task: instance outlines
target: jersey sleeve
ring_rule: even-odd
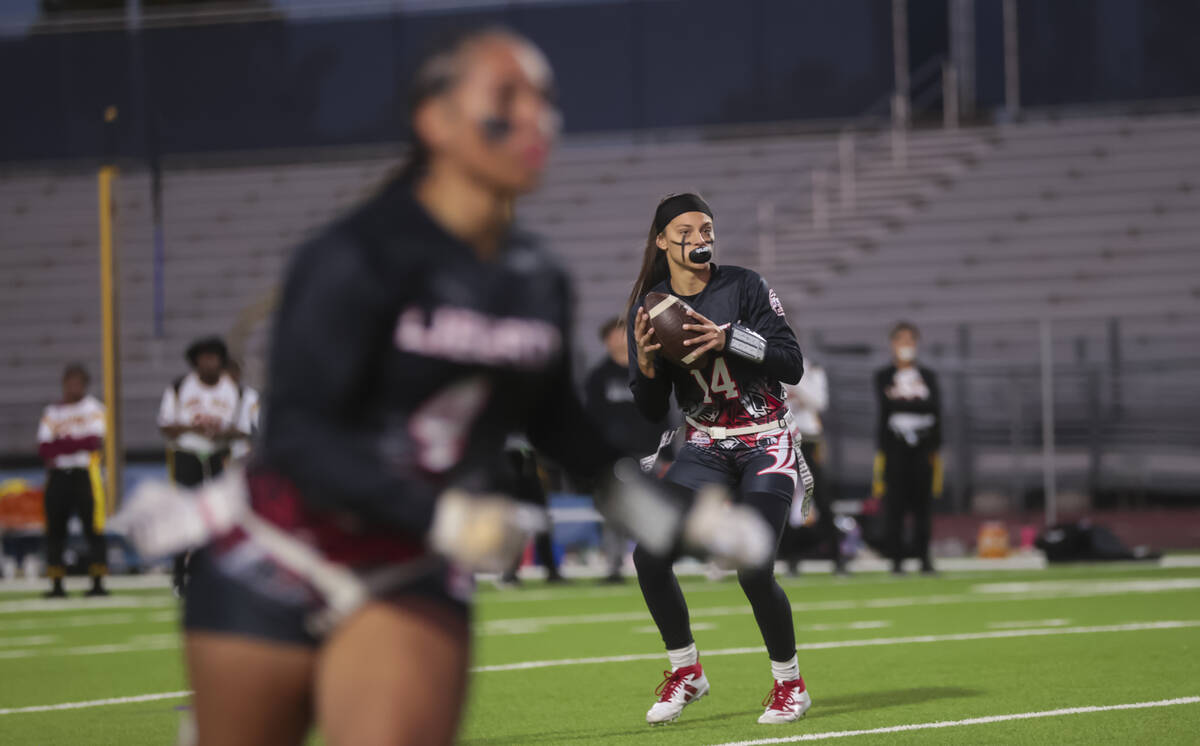
[[[782,306],[773,290],[769,289],[764,279],[752,272],[747,272],[743,285],[742,324],[730,324],[726,340],[726,348],[731,353],[761,364],[769,378],[788,384],[795,384],[801,380],[804,368],[802,355],[796,336],[786,320]]]
[[[54,438],[54,434],[50,424],[50,419],[48,410],[46,410],[41,417],[37,431],[37,439],[39,444],[45,444],[51,442]]]
[[[321,507],[345,511],[372,522],[413,534],[425,534],[432,520],[436,494],[434,487],[403,465],[385,457],[379,434],[361,424],[368,414],[361,412],[363,397],[379,353],[389,345],[392,321],[387,310],[402,289],[382,287],[371,268],[366,247],[347,237],[332,232],[302,247],[291,264],[275,323],[270,364],[271,383],[262,449],[264,460],[294,480],[305,500]]]
[[[93,437],[101,441],[106,435],[106,410],[104,405],[96,401],[91,409],[85,431],[86,437]]]
[[[253,435],[257,428],[257,424],[259,405],[259,396],[256,390],[246,388],[240,400],[239,410],[236,417],[235,426],[237,431],[247,436]]]
[[[662,422],[670,408],[670,398],[672,391],[672,382],[660,355],[656,356],[654,363],[655,377],[651,379],[642,373],[637,361],[638,357],[635,335],[637,315],[641,304],[630,310],[626,326],[629,363],[630,388],[634,396],[635,403],[642,415],[652,422]]]
[[[177,396],[173,387],[168,387],[164,392],[161,400],[157,420],[158,427],[167,427],[179,424],[178,422],[177,401]]]

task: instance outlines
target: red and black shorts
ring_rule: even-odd
[[[307,579],[277,562],[251,537],[239,530],[192,555],[185,594],[183,623],[186,630],[223,633],[315,647],[320,645],[326,630],[314,623],[327,608],[323,595]],[[470,575],[430,552],[421,539],[350,525],[345,516],[316,510],[303,503],[294,485],[274,472],[257,469],[247,475],[252,510],[262,518],[293,537],[301,539],[324,558],[353,570],[361,578],[396,576],[404,578],[371,594],[379,600],[400,604],[411,598],[433,599],[467,618],[474,584]]]

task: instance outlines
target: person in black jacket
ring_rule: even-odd
[[[669,196],[657,205],[647,241],[642,268],[630,297],[628,346],[630,386],[641,413],[653,422],[664,419],[673,392],[687,424],[687,440],[663,480],[687,495],[714,483],[734,488],[737,500],[761,514],[774,531],[771,559],[761,566],[740,570],[737,577],[750,603],[767,648],[774,685],[760,723],[788,723],[801,717],[811,704],[797,661],[791,605],[773,573],[774,553],[787,520],[798,483],[804,484],[801,500],[811,498],[812,480],[790,428],[783,385],[800,382],[804,367],[802,352],[776,295],[761,276],[746,268],[713,264],[714,222],[712,210],[700,196],[688,193]],[[686,604],[670,561],[637,547],[633,556],[642,593],[664,641],[672,669],[666,672],[659,699],[646,714],[648,723],[676,720],[685,706],[705,695],[709,688],[690,628]],[[682,327],[695,334],[687,342],[698,357],[709,353],[703,367],[688,370],[657,354],[659,347],[644,300],[649,292],[671,293],[691,306],[693,322]]]
[[[640,460],[655,455],[661,444],[664,426],[645,419],[638,410],[628,383],[629,374],[625,324],[621,317],[613,317],[602,324],[598,333],[607,353],[604,359],[593,368],[586,379],[584,395],[585,406],[595,422],[603,428],[610,442],[618,445],[626,455]],[[628,536],[610,522],[606,522],[604,529],[604,549],[608,566],[607,582],[619,582],[623,580],[621,573]]]
[[[934,573],[929,551],[931,532],[931,504],[936,482],[940,482],[941,412],[938,379],[931,370],[917,364],[918,330],[912,323],[900,322],[891,330],[890,339],[893,363],[875,373],[874,389],[878,406],[877,449],[875,468],[875,492],[882,492],[884,503],[884,524],[893,573],[903,573],[902,560],[911,552],[920,560],[922,573]],[[907,513],[913,517],[912,546],[907,547],[904,537],[904,520]]]

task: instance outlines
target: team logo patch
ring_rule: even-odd
[[[773,289],[769,289],[769,301],[772,308],[778,316],[785,317],[785,313],[781,303],[776,293]]]

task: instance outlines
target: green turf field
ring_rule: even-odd
[[[791,725],[765,726],[755,723],[771,681],[758,632],[737,583],[684,579],[701,657],[712,686],[712,695],[686,709],[678,723],[651,728],[642,720],[666,661],[634,582],[613,588],[582,581],[555,589],[532,584],[514,591],[480,590],[474,684],[462,742],[469,744],[715,744],[772,739],[814,740],[822,734],[919,726],[915,729],[848,735],[856,743],[1200,744],[1200,567],[1171,569],[1110,565],[1034,571],[950,573],[936,579],[865,574],[845,580],[814,576],[782,581],[794,605],[801,669],[815,702],[807,718]],[[0,744],[172,744],[185,687],[179,659],[174,603],[165,591],[128,591],[116,594],[107,608],[75,598],[56,610],[27,592],[0,592]],[[47,711],[26,709],[140,695],[163,695],[158,699]],[[1151,706],[1028,717],[1032,714],[1072,708],[1108,708],[1141,703]]]

